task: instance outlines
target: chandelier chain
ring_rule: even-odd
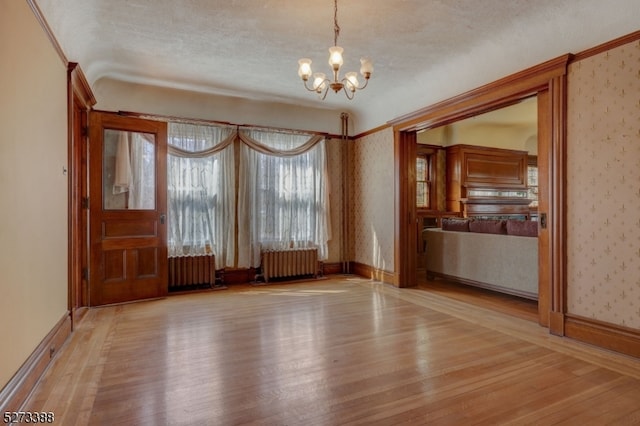
[[[337,41],[340,30],[337,19],[338,8],[337,5],[337,0],[334,0],[334,46],[338,46]]]

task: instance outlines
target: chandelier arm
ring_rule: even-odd
[[[361,90],[367,87],[369,79],[367,78],[361,86],[355,87],[355,90]],[[344,77],[339,81],[346,87],[351,84],[347,78],[345,77]]]
[[[304,86],[306,90],[314,92],[317,92],[317,90],[312,87],[309,87],[308,84],[308,80],[303,80]]]
[[[326,78],[323,84],[324,84],[324,90],[321,96],[320,97],[320,93],[318,93],[321,100],[325,100],[326,97],[329,90],[328,78],[327,80]]]
[[[319,86],[324,88],[320,90],[316,89],[318,88],[313,88],[313,86],[309,87],[308,82],[308,80],[303,80],[303,83],[306,90],[317,93],[321,100],[323,100],[326,98],[327,94],[332,82],[327,78],[325,78]]]
[[[366,87],[367,87],[369,79],[367,78],[366,78],[363,85],[359,87],[355,88],[358,90],[361,90],[365,88]]]

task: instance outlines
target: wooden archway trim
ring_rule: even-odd
[[[555,77],[566,75],[568,64],[573,57],[570,53],[551,60],[488,84],[394,119],[388,122],[396,131],[415,131],[446,124],[503,107],[535,94],[541,90],[547,90]]]
[[[395,221],[394,234],[395,284],[399,287],[413,287],[417,281],[416,271],[415,234],[416,207],[414,201],[415,185],[414,166],[411,159],[415,149],[415,131],[440,126],[506,106],[531,96],[538,95],[541,101],[538,108],[539,120],[539,132],[546,142],[543,146],[544,153],[539,153],[539,159],[547,169],[548,183],[546,198],[540,201],[542,208],[548,209],[548,228],[542,231],[541,245],[541,280],[545,285],[539,296],[539,324],[549,327],[552,334],[564,335],[564,316],[566,312],[566,280],[564,267],[566,255],[564,249],[566,210],[564,205],[566,136],[566,74],[572,55],[567,54],[417,111],[397,118],[388,122],[394,128],[394,151]]]

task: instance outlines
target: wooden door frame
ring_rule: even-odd
[[[96,100],[80,67],[77,63],[69,63],[67,71],[68,111],[68,234],[68,309],[71,314],[72,330],[77,325],[88,307],[88,292],[86,275],[82,272],[87,268],[88,260],[87,229],[88,225],[87,212],[82,202],[87,196],[87,139],[88,111],[96,104]]]
[[[414,231],[416,218],[415,193],[415,162],[412,156],[415,152],[415,135],[417,131],[447,124],[510,105],[532,96],[538,96],[538,122],[540,151],[539,159],[547,169],[547,176],[543,176],[547,185],[547,191],[540,200],[539,212],[547,214],[548,228],[540,230],[539,247],[539,324],[549,328],[552,334],[564,335],[564,318],[566,311],[566,256],[564,244],[566,232],[565,184],[566,168],[566,106],[567,100],[566,77],[568,65],[573,55],[567,54],[486,85],[396,119],[390,122],[394,130],[394,171],[395,201],[394,252],[395,286],[408,287],[416,285],[417,279],[415,246],[416,236]]]

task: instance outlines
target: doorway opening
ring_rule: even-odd
[[[491,111],[439,126],[416,131],[415,141],[416,233],[416,283],[418,287],[441,295],[534,321],[538,319],[538,190],[538,112],[537,97],[533,96]],[[516,235],[486,236],[484,232],[510,233],[512,227]],[[489,223],[503,228],[485,229],[479,227]],[[517,231],[525,227],[531,230],[525,236]],[[470,221],[473,226],[470,233],[466,234]]]

